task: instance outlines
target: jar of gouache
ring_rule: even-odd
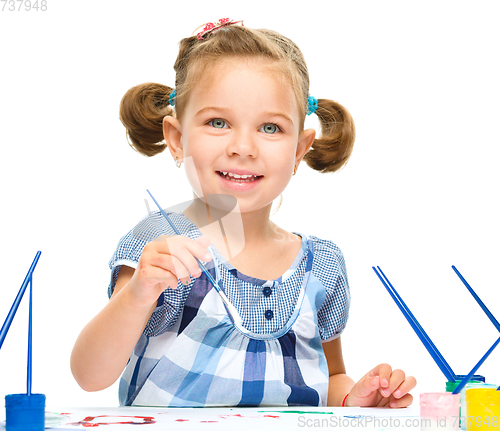
[[[5,397],[6,417],[6,431],[45,431],[45,394],[12,394]]]
[[[424,393],[420,394],[420,405],[421,427],[421,431],[443,431],[444,428],[447,431],[459,431],[459,426],[460,396],[459,394],[453,394],[449,392],[441,392],[439,393]]]
[[[495,387],[496,389],[496,385],[489,384],[485,383],[485,377],[480,375],[473,375],[465,387],[461,390],[460,395],[461,402],[460,403],[460,428],[465,431],[467,422],[466,419],[467,415],[466,398],[466,389],[474,387],[487,387],[485,388]],[[446,384],[446,392],[453,392],[455,389],[466,376],[464,375],[456,375],[457,380],[454,382],[448,381]]]
[[[467,389],[466,394],[467,416],[466,424],[467,426],[467,430],[475,430],[480,429],[487,430],[498,429],[500,426],[500,391],[497,390],[496,384],[494,387],[484,388],[479,387]]]

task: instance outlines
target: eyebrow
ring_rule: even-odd
[[[224,113],[230,112],[230,110],[226,108],[211,106],[207,106],[198,111],[195,115],[195,116],[199,116],[206,112],[207,111],[217,111],[226,112]]]
[[[269,116],[277,116],[282,118],[287,121],[291,123],[293,123],[293,120],[287,115],[283,113],[277,112],[265,112],[264,115]]]
[[[225,113],[229,113],[231,110],[227,108],[212,106],[207,106],[198,111],[195,115],[195,116],[199,116],[208,111],[219,111]],[[280,117],[287,121],[293,124],[293,120],[287,114],[279,112],[273,112],[269,111],[268,113],[267,111],[261,114],[264,116],[275,116]]]

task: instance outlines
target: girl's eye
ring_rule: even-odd
[[[266,123],[268,124],[263,125],[260,130],[268,134],[274,134],[282,130],[276,124],[270,123]]]
[[[225,121],[221,119],[213,119],[209,121],[208,124],[215,128],[220,128],[218,129],[226,128],[228,127]]]

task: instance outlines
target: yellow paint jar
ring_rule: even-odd
[[[482,381],[478,381],[474,379],[475,375],[460,392],[460,429],[466,430],[466,422],[467,412],[465,396],[466,390],[470,388],[497,388],[497,385],[484,383],[484,377]],[[446,382],[446,392],[453,392],[454,390],[459,384],[461,380],[457,380],[456,382]],[[464,376],[456,376],[459,377],[466,377]],[[500,431],[499,429],[494,431]]]
[[[466,390],[466,399],[467,411],[466,424],[467,430],[480,429],[489,431],[500,428],[500,391],[497,391],[496,388],[470,388]]]

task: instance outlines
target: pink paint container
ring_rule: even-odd
[[[454,394],[447,392],[438,393],[424,393],[420,394],[420,405],[421,427],[421,431],[458,431],[460,422],[460,394]]]

